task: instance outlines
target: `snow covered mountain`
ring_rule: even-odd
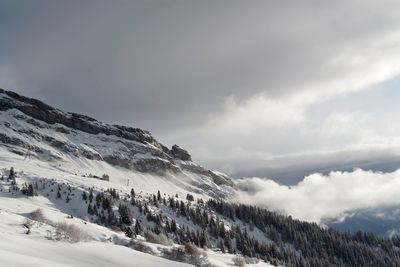
[[[190,153],[176,145],[170,149],[160,143],[147,131],[136,128],[117,125],[108,125],[86,116],[73,113],[67,113],[52,107],[38,100],[24,97],[12,92],[0,89],[0,149],[19,155],[25,159],[25,164],[33,161],[47,165],[58,165],[57,170],[80,176],[88,176],[101,177],[104,173],[112,180],[121,184],[129,184],[146,190],[145,184],[150,184],[149,190],[154,190],[153,185],[161,183],[174,191],[186,191],[203,196],[224,197],[232,192],[233,182],[225,175],[218,172],[209,170],[192,162]]]
[[[101,223],[98,216],[88,214],[88,203],[82,204],[81,192],[93,192],[96,197],[111,187],[122,196],[129,195],[133,187],[137,190],[137,199],[143,201],[158,190],[169,196],[182,196],[182,201],[186,201],[186,195],[196,198],[224,198],[234,193],[234,185],[230,178],[220,172],[209,170],[193,162],[190,153],[176,145],[169,149],[160,143],[147,131],[136,128],[117,125],[108,125],[83,115],[63,112],[38,100],[25,97],[12,92],[0,89],[0,256],[4,264],[12,266],[102,266],[109,262],[115,266],[194,266],[186,263],[172,262],[159,255],[164,247],[143,241],[142,246],[152,250],[145,253],[128,248],[130,238],[126,237],[124,231],[118,233],[110,229],[108,223]],[[71,246],[69,242],[54,242],[58,224],[66,221],[69,226],[74,225],[84,233],[86,239],[90,241]],[[218,266],[229,266],[234,255],[223,255],[209,251],[210,260]],[[41,185],[35,189],[39,196],[28,198],[20,191],[23,184]],[[17,186],[7,179],[11,165],[16,171]],[[145,229],[155,226],[144,217],[141,221]],[[42,219],[31,218],[36,211],[40,211]],[[59,199],[56,194],[59,187],[63,189]],[[259,263],[254,266],[270,266],[265,263]],[[141,215],[134,212],[136,222]],[[72,194],[65,195],[67,190],[73,190]],[[28,236],[26,232],[26,226],[30,228]]]
[[[400,266],[400,240],[397,236],[381,237],[366,233],[347,234],[322,227],[260,208],[230,201],[238,190],[232,180],[224,174],[204,168],[193,162],[190,153],[176,145],[169,149],[160,143],[148,132],[140,129],[116,125],[107,125],[86,116],[61,111],[38,100],[27,98],[0,88],[0,262],[8,266],[64,266],[68,267],[95,266],[200,266],[204,267],[221,266],[288,266]]]

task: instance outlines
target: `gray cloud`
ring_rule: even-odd
[[[84,113],[112,123],[125,123],[149,129],[167,143],[181,143],[189,149],[200,162],[235,173],[252,168],[259,168],[270,162],[270,158],[281,158],[288,154],[319,153],[323,150],[340,150],[367,132],[363,124],[353,127],[354,114],[340,114],[310,122],[310,116],[305,114],[310,105],[381,82],[398,74],[400,8],[397,1],[372,2],[368,1],[337,1],[333,2],[305,1],[295,3],[287,1],[229,1],[225,2],[203,1],[195,3],[184,1],[39,1],[29,2],[3,1],[0,5],[0,66],[2,87],[36,97],[67,110]],[[353,129],[340,133],[327,126],[330,122]],[[239,167],[233,168],[238,161],[244,163]],[[297,137],[299,142],[289,142]]]

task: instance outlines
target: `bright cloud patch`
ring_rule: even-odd
[[[296,218],[303,220],[319,222],[324,218],[335,217],[348,210],[354,209],[376,207],[387,205],[395,205],[400,204],[400,170],[390,173],[372,172],[359,169],[350,172],[332,172],[328,175],[323,175],[318,173],[305,177],[303,181],[292,187],[281,185],[269,179],[253,178],[241,179],[238,184],[242,190],[235,198],[242,202],[263,206],[275,210],[282,211]]]

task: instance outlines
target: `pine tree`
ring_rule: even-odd
[[[132,188],[130,192],[131,198],[135,198],[136,197],[134,188]]]
[[[56,198],[59,199],[61,199],[61,195],[60,188],[58,188],[57,194]]]
[[[136,235],[139,235],[143,233],[143,229],[138,219],[137,221],[136,219],[134,231]]]
[[[190,194],[187,194],[186,199],[186,200],[190,201],[194,201],[194,196]]]
[[[134,233],[129,225],[128,227],[126,227],[125,231],[125,235],[130,238],[132,238]]]
[[[94,212],[93,211],[92,205],[89,203],[88,206],[88,210],[87,211],[89,215],[93,215]]]
[[[13,167],[11,167],[9,173],[8,181],[9,180],[10,180],[14,182],[15,182],[15,172]]]
[[[94,197],[93,194],[93,190],[90,190],[89,195],[88,199],[89,197],[89,201],[91,204]]]
[[[224,244],[222,240],[220,240],[219,243],[219,247],[221,251],[221,252],[225,254],[226,252]]]
[[[123,224],[129,225],[132,224],[132,214],[130,210],[126,205],[122,204],[120,204],[119,207],[118,211],[119,211],[121,222]]]
[[[172,218],[171,225],[171,230],[172,232],[176,232],[177,230],[177,225],[175,220],[173,219]]]

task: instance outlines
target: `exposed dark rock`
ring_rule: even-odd
[[[168,161],[157,158],[147,158],[145,159],[139,159],[134,162],[133,165],[135,169],[141,172],[150,172],[155,173],[162,174],[168,171],[170,171],[174,173],[179,173],[180,169],[175,165]]]
[[[74,129],[93,134],[97,134],[101,133],[107,135],[113,135],[127,139],[137,141],[143,143],[150,143],[155,145],[160,148],[161,146],[151,135],[148,131],[137,128],[115,125],[114,126],[101,123],[90,117],[74,113],[65,113],[42,102],[42,101],[21,96],[13,92],[0,89],[0,94],[4,94],[6,97],[0,98],[0,106],[2,111],[14,108],[21,111],[27,115],[50,124],[58,123]]]
[[[17,138],[10,137],[2,133],[0,133],[0,142],[4,144],[10,145],[14,145],[26,148],[30,147],[26,144],[26,143],[21,140]]]
[[[6,145],[12,145],[20,147],[40,153],[43,151],[38,147],[28,144],[23,141],[19,139],[14,137],[10,137],[2,133],[0,133],[0,143],[2,143]]]
[[[213,180],[215,184],[220,185],[224,185],[233,186],[233,182],[229,178],[222,175],[219,175],[211,171],[208,171],[209,175]]]
[[[26,118],[25,122],[26,120],[26,122],[35,126],[39,128],[45,128],[44,126],[35,120],[31,118]]]
[[[98,153],[86,150],[85,149],[82,153],[82,155],[88,159],[93,160],[103,161],[103,157]]]
[[[175,146],[172,146],[171,153],[174,158],[179,159],[185,161],[191,161],[191,155],[185,150],[181,148],[177,145],[173,145]]]
[[[42,135],[38,134],[38,133],[31,130],[20,129],[18,130],[12,129],[15,131],[19,133],[25,134],[26,135],[30,137],[35,139],[37,141],[42,141]]]
[[[108,163],[112,165],[120,166],[129,169],[133,169],[133,165],[129,159],[121,157],[121,156],[113,154],[114,155],[108,155],[103,157],[103,160]]]
[[[67,128],[61,127],[57,127],[55,130],[58,132],[66,134],[69,134],[70,132]]]
[[[43,136],[43,140],[49,144],[53,147],[58,149],[64,152],[69,153],[75,153],[75,152],[77,149],[77,147],[72,145],[65,142],[60,141],[52,137],[48,136]]]
[[[11,148],[10,148],[7,150],[15,154],[22,156],[23,156],[27,153],[25,153],[20,150],[15,149]]]

